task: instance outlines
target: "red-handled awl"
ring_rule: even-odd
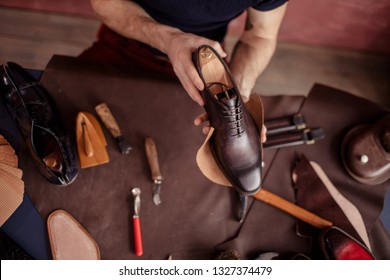
[[[141,190],[138,188],[132,188],[132,193],[134,197],[134,207],[133,224],[134,240],[135,252],[137,256],[141,256],[143,254],[142,239],[141,234],[140,217],[139,219],[140,205],[141,202],[140,198]]]

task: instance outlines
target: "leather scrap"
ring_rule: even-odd
[[[346,216],[348,220],[357,232],[364,243],[367,247],[371,250],[370,240],[369,240],[366,228],[364,222],[360,213],[356,206],[354,205],[342,195],[329,179],[322,168],[315,162],[311,161],[310,163],[313,168],[332,197]]]
[[[4,137],[0,135],[0,226],[2,226],[7,220],[15,211],[23,201],[24,189],[24,183],[21,179],[23,173],[21,169],[17,168],[18,158],[13,148]]]
[[[332,221],[333,225],[342,229],[347,232],[355,238],[362,242],[363,241],[357,232],[349,221],[347,217],[328,191],[321,179],[317,174],[310,162],[303,154],[296,164],[293,172],[295,175],[295,183],[294,187],[296,191],[296,203],[308,210],[328,220]],[[318,233],[307,224],[297,221],[297,233],[304,236],[314,236]]]

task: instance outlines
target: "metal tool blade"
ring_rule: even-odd
[[[95,110],[110,133],[116,140],[121,153],[124,154],[128,154],[132,149],[132,148],[128,142],[124,139],[120,128],[110,109],[107,104],[103,102],[95,107]]]
[[[248,200],[248,196],[237,192],[237,193],[239,197],[239,206],[237,216],[238,221],[241,223],[242,223],[246,215],[247,209]]]
[[[128,142],[124,139],[122,135],[115,138],[117,142],[119,147],[122,154],[129,154],[129,152],[133,149]]]
[[[155,205],[157,205],[161,204],[160,194],[161,188],[161,182],[157,183],[155,183],[153,187],[153,201]]]
[[[141,191],[138,187],[132,189],[132,193],[134,197],[134,216],[136,216],[138,217],[139,215],[141,203],[141,201],[140,197]]]

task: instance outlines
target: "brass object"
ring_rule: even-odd
[[[212,52],[208,49],[203,49],[200,53],[200,54],[203,58],[207,58],[207,59],[212,57]]]

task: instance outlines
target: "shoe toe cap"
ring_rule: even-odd
[[[261,167],[254,167],[256,168],[251,168],[251,169],[239,172],[238,171],[238,176],[235,176],[235,179],[233,183],[233,187],[238,191],[243,194],[250,195],[254,194],[258,191],[260,190],[262,184]]]

